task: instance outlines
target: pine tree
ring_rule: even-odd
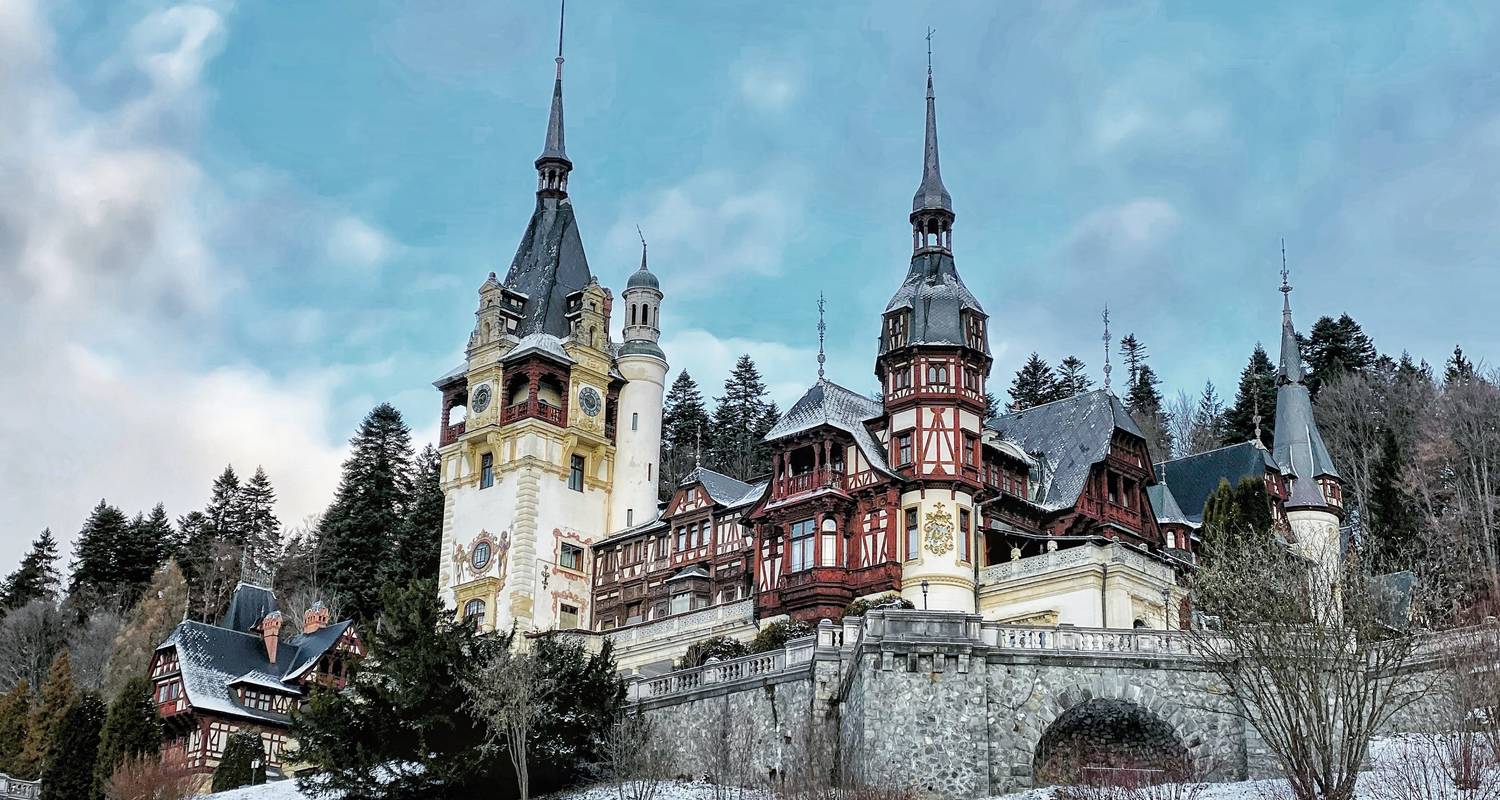
[[[1227,480],[1221,479],[1217,488],[1205,502],[1202,519],[1206,556],[1210,558],[1215,550],[1224,546],[1229,537],[1251,537],[1262,542],[1267,548],[1274,546],[1272,531],[1273,523],[1270,500],[1262,480],[1248,477],[1232,488]]]
[[[1057,378],[1052,368],[1034,351],[1013,378],[1009,391],[1011,402],[1009,407],[1012,412],[1020,411],[1058,399],[1061,392]]]
[[[441,486],[441,458],[437,449],[429,443],[418,455],[413,463],[414,491],[413,498],[401,527],[391,564],[393,568],[386,578],[402,584],[418,578],[436,579],[438,575],[441,537],[444,508],[444,496]]]
[[[1309,334],[1306,345],[1306,359],[1309,370],[1308,381],[1310,391],[1315,395],[1319,388],[1337,375],[1345,373],[1363,374],[1372,368],[1376,361],[1376,350],[1372,341],[1348,314],[1342,314],[1337,320],[1326,316],[1320,318],[1314,325]]]
[[[252,732],[238,731],[229,737],[219,764],[213,774],[211,789],[215,794],[248,785],[264,783],[264,752],[261,738]]]
[[[28,718],[32,701],[30,685],[23,679],[0,699],[0,773],[18,775],[25,771],[22,756],[26,741]]]
[[[212,519],[204,511],[193,511],[177,519],[178,539],[183,543],[178,556],[177,561],[187,582],[192,600],[192,617],[206,621],[215,620],[226,605],[241,575],[241,548],[234,543],[220,540]]]
[[[1191,431],[1191,441],[1178,445],[1184,445],[1183,452],[1188,455],[1204,452],[1216,448],[1224,437],[1223,430],[1224,409],[1210,380],[1206,383],[1193,416]]]
[[[1419,505],[1407,492],[1403,472],[1405,462],[1394,430],[1387,428],[1383,431],[1380,453],[1372,471],[1370,497],[1363,510],[1362,521],[1374,569],[1383,572],[1391,572],[1411,568],[1422,561],[1424,547],[1415,510]]]
[[[28,720],[26,741],[19,760],[18,777],[30,780],[40,777],[45,767],[48,754],[57,738],[58,730],[64,715],[77,699],[77,692],[73,679],[68,653],[64,649],[53,662],[45,684]]]
[[[1470,382],[1475,378],[1475,370],[1473,364],[1464,354],[1460,346],[1456,345],[1452,355],[1445,364],[1444,377],[1444,384],[1448,386],[1459,385]]]
[[[114,639],[104,686],[107,696],[114,696],[123,690],[129,680],[146,673],[155,650],[170,634],[186,612],[189,599],[187,583],[177,563],[169,561],[158,570],[137,604],[131,608],[124,625]]]
[[[54,739],[48,752],[42,778],[40,800],[97,800],[100,796],[95,792],[94,771],[102,727],[106,714],[105,704],[98,695],[90,692],[82,695],[69,705],[61,716]]]
[[[1070,355],[1060,362],[1057,372],[1057,381],[1059,393],[1059,397],[1072,397],[1089,391],[1092,387],[1093,383],[1085,371],[1085,363],[1077,357]]]
[[[162,504],[158,503],[149,516],[138,514],[132,520],[120,544],[119,550],[120,590],[122,597],[122,606],[128,607],[134,604],[149,583],[156,570],[170,554],[175,533]]]
[[[122,551],[126,549],[130,522],[120,510],[101,499],[84,524],[75,543],[68,594],[81,618],[100,603],[114,597],[125,588],[124,581],[127,574],[123,562],[128,553]]]
[[[152,696],[152,683],[143,673],[130,679],[122,688],[108,708],[100,738],[94,773],[94,796],[102,796],[111,776],[128,759],[158,752],[162,738],[162,724]]]
[[[244,560],[249,576],[258,582],[268,584],[281,550],[281,525],[274,513],[275,491],[263,468],[258,466],[252,478],[240,488],[237,499],[239,523],[242,527],[243,534]]]
[[[761,439],[774,423],[774,407],[768,400],[768,392],[759,372],[750,355],[741,355],[724,384],[724,394],[717,398],[711,426],[712,433],[711,446],[712,462],[716,469],[741,480],[749,480],[767,471],[770,463],[770,451]]]
[[[1261,416],[1260,433],[1262,442],[1269,449],[1272,445],[1276,400],[1275,368],[1263,347],[1257,344],[1246,366],[1242,371],[1233,404],[1224,414],[1224,432],[1220,445],[1229,445],[1249,441],[1255,437],[1255,418],[1257,413]]]
[[[1140,368],[1145,364],[1148,355],[1146,347],[1132,332],[1120,340],[1120,352],[1127,371],[1127,385],[1132,386],[1136,385]]]
[[[702,459],[701,449],[710,434],[709,419],[701,392],[691,375],[684,369],[674,380],[665,398],[660,462],[661,470],[660,493],[663,500],[671,496],[678,484]]]
[[[334,500],[322,518],[318,535],[319,559],[327,589],[341,598],[346,612],[361,620],[372,619],[378,611],[379,576],[386,574],[397,534],[411,502],[413,489],[411,467],[413,457],[410,434],[398,410],[384,402],[369,413],[350,442],[350,454],[343,464],[343,473]]]
[[[366,626],[369,655],[348,688],[340,693],[314,691],[307,706],[293,720],[293,736],[299,746],[295,758],[316,768],[314,773],[298,778],[299,787],[310,796],[345,793],[357,797],[475,797],[488,795],[509,776],[497,770],[503,759],[484,756],[485,726],[471,711],[463,686],[493,651],[510,647],[514,633],[484,635],[441,606],[434,581],[423,580],[399,587],[388,585],[382,594],[380,625]],[[381,770],[390,764],[413,765],[390,774],[388,782],[382,779]]]
[[[1146,439],[1148,450],[1153,460],[1162,460],[1173,451],[1173,441],[1169,426],[1169,418],[1163,406],[1163,400],[1158,389],[1160,380],[1148,364],[1141,363],[1136,371],[1136,381],[1131,385],[1126,401],[1127,408]],[[1144,346],[1140,345],[1140,352],[1144,353]]]
[[[48,528],[37,538],[17,569],[5,578],[4,583],[0,585],[0,610],[12,610],[20,608],[35,600],[42,599],[53,600],[61,583],[55,566],[58,559],[57,542]]]
[[[991,392],[986,392],[984,396],[985,402],[985,420],[992,419],[1001,415],[1002,411],[997,397]]]

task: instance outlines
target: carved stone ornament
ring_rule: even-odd
[[[941,556],[952,550],[954,543],[953,537],[954,525],[951,513],[946,510],[943,503],[939,502],[927,513],[924,528],[926,548],[935,555]]]

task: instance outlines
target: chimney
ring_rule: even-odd
[[[304,615],[304,623],[302,629],[303,635],[311,634],[328,626],[330,622],[330,614],[328,608],[319,600],[309,607]]]
[[[259,624],[260,632],[265,648],[268,660],[272,664],[276,664],[280,632],[283,621],[280,611],[274,611],[262,618]]]

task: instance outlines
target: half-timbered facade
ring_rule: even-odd
[[[287,764],[291,716],[315,685],[342,688],[365,649],[351,621],[331,623],[328,609],[318,603],[304,613],[300,626],[282,616],[271,590],[245,583],[237,586],[227,612],[217,625],[185,619],[155,651],[150,667],[154,701],[164,724],[163,759],[190,774],[210,775],[219,762],[230,735],[244,730],[261,736],[268,773],[279,774]]]

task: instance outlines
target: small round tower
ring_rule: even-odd
[[[660,346],[660,308],[663,297],[657,277],[648,268],[645,243],[643,239],[640,268],[631,275],[622,294],[624,319],[623,340],[617,355],[619,370],[627,382],[619,394],[619,414],[617,422],[616,465],[610,516],[610,531],[616,531],[654,519],[658,508],[659,456],[660,452],[665,381],[669,365]]]

